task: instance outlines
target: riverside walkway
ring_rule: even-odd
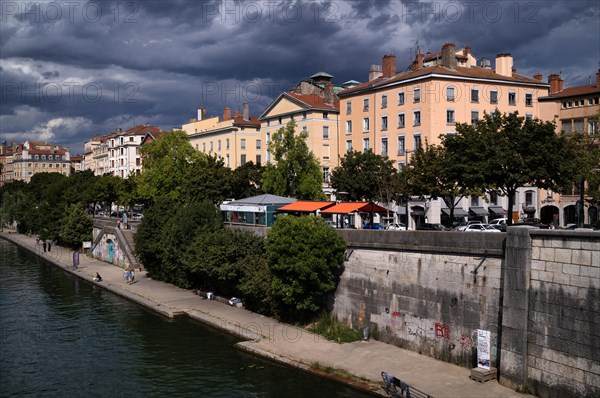
[[[36,238],[5,231],[0,236],[15,243],[81,278],[170,317],[188,316],[238,336],[246,340],[237,344],[239,348],[301,369],[337,379],[361,389],[368,390],[380,395],[385,395],[381,387],[381,371],[385,371],[397,377],[411,386],[435,398],[451,397],[464,398],[471,397],[475,398],[530,397],[501,386],[494,380],[482,384],[469,379],[470,370],[374,340],[340,344],[332,342],[298,327],[288,325],[258,314],[213,300],[207,300],[190,291],[148,278],[145,272],[136,272],[135,283],[128,285],[123,278],[123,269],[81,254],[78,269],[72,267],[73,251],[65,248],[53,246],[50,253],[44,253],[41,243],[36,243]],[[316,371],[313,364],[319,364],[318,368],[329,367],[363,379],[359,383],[328,373]],[[97,272],[104,279],[98,283],[92,281]]]

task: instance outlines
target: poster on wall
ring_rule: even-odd
[[[489,370],[490,368],[490,339],[491,335],[490,331],[483,330],[477,329],[477,349],[478,367]]]

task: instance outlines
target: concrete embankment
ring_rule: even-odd
[[[137,272],[135,283],[128,285],[123,279],[123,270],[110,264],[82,255],[77,270],[72,267],[73,251],[59,247],[52,247],[51,253],[44,253],[41,246],[34,238],[14,233],[2,232],[0,236],[17,244],[63,269],[79,277],[169,317],[188,316],[246,340],[238,344],[239,348],[294,367],[343,382],[358,388],[381,395],[380,374],[382,370],[394,375],[411,386],[434,397],[521,397],[525,396],[499,385],[495,380],[483,384],[469,380],[470,370],[377,341],[364,341],[345,344],[337,344],[305,330],[240,308],[232,307],[213,300],[206,300],[190,291],[148,278],[144,272]],[[330,367],[339,371],[337,375],[319,370]],[[99,283],[92,281],[97,272],[104,279]],[[341,374],[355,376],[355,381],[345,379]]]

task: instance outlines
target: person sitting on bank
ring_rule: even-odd
[[[100,282],[102,281],[102,277],[100,276],[98,272],[97,271],[96,275],[93,280],[96,282]]]

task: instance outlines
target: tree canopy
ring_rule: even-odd
[[[313,200],[326,199],[322,189],[323,179],[322,171],[318,160],[308,147],[306,140],[309,132],[303,131],[298,134],[295,133],[296,125],[292,119],[287,125],[274,133],[268,145],[268,149],[272,155],[274,162],[267,165],[263,174],[263,192],[283,196],[287,196],[307,200]]]

